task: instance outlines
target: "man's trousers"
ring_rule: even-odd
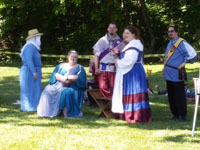
[[[185,92],[184,81],[178,82],[167,81],[167,85],[168,97],[170,108],[173,115],[177,117],[181,116],[182,117],[186,117],[187,111],[187,104],[185,96]]]

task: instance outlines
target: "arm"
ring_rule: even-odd
[[[99,56],[95,55],[94,58],[95,72],[95,73],[97,76],[100,72],[99,67]]]
[[[106,47],[105,39],[104,41],[101,37],[101,40],[100,38],[94,46],[93,45],[94,60],[95,69],[95,73],[97,76],[100,72],[99,67],[99,57],[104,50],[105,50],[105,45]]]
[[[119,53],[120,52],[118,47],[113,47],[115,48],[111,48],[113,49],[111,50],[113,54],[114,54],[118,55]]]
[[[197,52],[196,51],[188,42],[184,41],[180,44],[180,48],[181,52],[184,56],[184,61],[185,63],[189,62],[190,63],[194,63],[197,59]]]
[[[53,84],[57,81],[56,76],[55,76],[59,69],[61,65],[62,64],[60,64],[56,66],[52,73],[50,77],[49,84]]]
[[[197,60],[196,59],[197,54],[195,50],[190,44],[185,41],[183,41],[180,45],[180,51],[184,57],[184,59],[183,63],[182,63],[177,67],[178,69],[179,70],[184,67],[185,67],[185,63],[189,62],[192,63]]]
[[[57,72],[56,74],[55,72],[55,76],[56,80],[57,80],[64,83],[75,82],[77,81],[78,77],[78,75],[68,75],[68,73],[67,73],[64,75],[61,74]]]
[[[132,67],[136,62],[138,58],[138,52],[134,50],[129,50],[125,52],[125,54],[124,58],[120,59],[119,58],[116,62],[116,66],[120,69],[126,69]]]
[[[55,76],[56,80],[57,80],[64,83],[66,80],[67,82],[68,76],[66,75],[61,75],[61,74],[57,72],[56,74],[55,72]]]
[[[24,57],[25,61],[26,62],[28,67],[31,71],[33,73],[34,79],[37,79],[37,75],[35,67],[33,61],[33,57],[36,50],[36,49],[33,45],[29,44],[25,47],[24,53]]]
[[[85,70],[81,65],[80,68],[80,72],[78,73],[77,86],[80,88],[84,88],[84,90],[87,86],[87,78]]]
[[[76,75],[78,75],[78,79],[77,79],[76,83],[75,83],[73,88],[77,90],[79,107],[80,109],[82,108],[82,104],[84,99],[84,92],[87,86],[87,79],[85,71],[83,67],[81,66],[80,65],[80,70],[78,74]]]
[[[78,75],[74,74],[75,75],[71,75],[70,73],[70,76],[68,71],[65,75],[64,73],[64,75],[59,73],[60,72],[56,72],[55,75],[56,80],[57,80],[64,83],[75,82],[77,81],[78,77]]]
[[[67,75],[66,80],[64,81],[72,82],[76,82],[78,79],[78,75]]]
[[[91,60],[90,58],[89,65],[89,72],[92,73],[93,73],[94,60],[94,58],[92,58]]]
[[[75,75],[68,75],[68,80],[72,82],[76,82],[77,87],[82,88],[86,88],[87,84],[87,78],[85,70],[80,64],[79,66],[79,70],[77,74]]]
[[[178,66],[177,69],[179,70],[184,67],[185,67],[185,62],[184,62]]]
[[[83,67],[81,66],[78,67],[80,68],[77,74],[75,75],[71,75],[65,74],[64,76],[58,73],[56,73],[56,78],[60,81],[66,83],[73,82],[76,87],[81,88],[86,88],[87,84],[87,78],[86,73]]]

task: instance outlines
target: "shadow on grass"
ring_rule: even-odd
[[[186,130],[191,130],[191,120],[185,123],[184,123],[177,121],[172,121],[167,117],[166,117],[169,112],[168,107],[167,109],[165,105],[161,106],[155,104],[152,106],[152,110],[153,122],[151,123],[142,123],[130,124],[124,121],[112,119],[107,119],[102,117],[98,117],[99,112],[101,111],[97,108],[98,109],[93,109],[89,108],[85,103],[83,107],[83,112],[84,116],[81,118],[70,118],[64,119],[63,117],[47,118],[38,118],[35,112],[20,112],[19,107],[20,106],[15,106],[15,105],[7,107],[5,106],[1,106],[0,124],[11,124],[17,126],[22,126],[20,125],[27,126],[48,127],[69,128],[73,128],[77,126],[81,127],[82,128],[92,128],[90,129],[103,128],[114,127],[118,126],[118,127],[122,126],[132,128],[136,128],[146,130],[163,130],[167,129],[174,130],[182,129]],[[162,110],[162,112],[159,111]]]
[[[197,138],[200,138],[200,135],[194,135],[196,136],[192,138],[191,135],[192,134],[181,134],[183,135],[170,136],[164,137],[164,140],[170,142],[175,142],[186,143],[184,142],[198,143],[200,142]]]
[[[188,122],[184,123],[177,121],[173,121],[169,120],[171,113],[168,104],[167,97],[163,96],[156,95],[150,96],[150,100],[152,113],[153,123],[147,123],[128,124],[127,122],[119,120],[102,118],[98,117],[100,110],[98,109],[92,109],[88,107],[84,103],[83,110],[84,116],[81,118],[70,118],[64,119],[63,117],[49,118],[37,118],[36,113],[24,112],[20,112],[19,106],[13,105],[11,104],[19,98],[19,86],[18,75],[7,76],[9,77],[4,77],[0,82],[0,124],[9,124],[17,126],[47,127],[69,128],[84,128],[93,129],[113,127],[119,126],[120,127],[136,128],[144,130],[166,130],[164,129],[177,130],[182,129],[191,130],[193,110],[194,103],[189,104],[188,109]],[[152,84],[159,84],[161,88],[165,88],[165,82],[162,75],[160,71],[153,73],[152,76]],[[194,69],[189,69],[190,75],[194,75],[198,73],[198,68]],[[43,75],[44,79],[50,76],[51,72],[45,72]],[[183,138],[183,135],[179,135],[178,142],[182,142]],[[166,141],[175,140],[174,137],[169,137],[165,139]],[[47,85],[47,81],[42,83],[44,86]],[[199,120],[197,117],[197,123]]]

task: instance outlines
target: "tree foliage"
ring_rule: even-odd
[[[153,0],[11,0],[0,0],[0,27],[1,43],[5,44],[6,43],[9,50],[14,51],[19,51],[27,35],[27,31],[33,28],[38,28],[39,31],[44,33],[42,40],[42,53],[50,53],[61,54],[66,53],[69,49],[74,49],[78,50],[80,54],[92,54],[92,46],[98,39],[106,33],[108,24],[111,20],[117,23],[119,29],[118,34],[121,36],[124,27],[130,24],[137,26],[141,31],[142,39],[144,40],[146,53],[162,53],[164,50],[168,40],[166,35],[167,27],[170,25],[178,25],[181,36],[194,45],[198,50],[200,43],[200,31],[199,26],[200,20],[199,16],[200,8],[199,0],[194,0],[190,1],[186,0],[159,0],[161,1]]]

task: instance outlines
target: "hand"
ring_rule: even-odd
[[[99,68],[96,68],[95,71],[95,75],[99,75],[100,73],[100,72]]]
[[[33,73],[33,76],[35,80],[39,77],[38,76],[37,73]]]
[[[67,80],[74,82],[78,79],[78,76],[76,75],[68,75],[67,78]]]
[[[119,49],[117,47],[113,47],[115,48],[112,48],[111,52],[115,54],[119,54]]]
[[[185,66],[185,63],[184,62],[178,66],[177,69],[179,70]]]
[[[57,81],[58,79],[60,82],[60,78],[58,77],[60,77],[59,73],[55,73],[55,77]]]
[[[119,59],[117,57],[114,62],[115,62],[115,64],[116,66]]]
[[[61,82],[65,82],[67,76],[64,76],[58,73],[56,73],[55,76],[56,80],[57,80]]]

